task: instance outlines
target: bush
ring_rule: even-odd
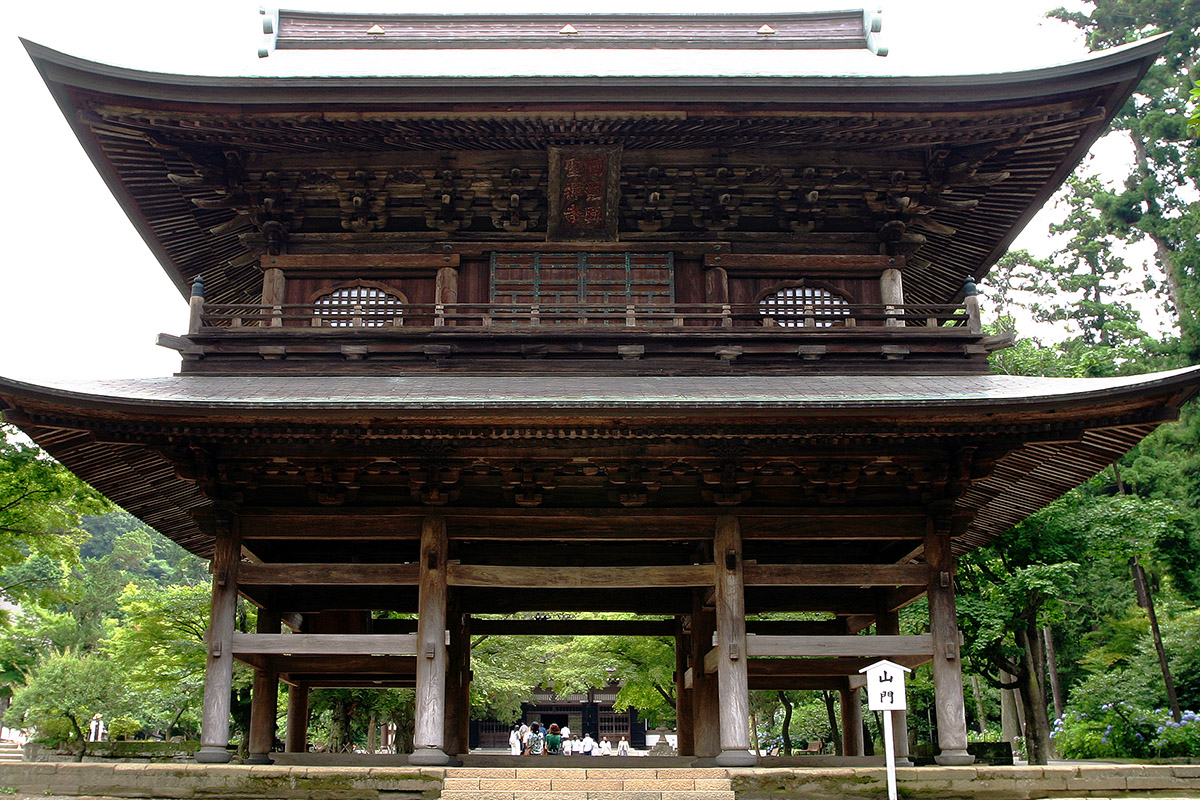
[[[1200,716],[1191,711],[1184,711],[1181,722],[1176,723],[1165,709],[1145,710],[1126,703],[1112,703],[1103,705],[1099,713],[1091,715],[1071,710],[1053,722],[1051,735],[1062,758],[1112,758],[1200,757]]]

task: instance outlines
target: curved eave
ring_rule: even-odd
[[[560,110],[573,104],[643,112],[647,109],[703,109],[723,104],[786,113],[933,113],[1033,106],[1062,98],[1082,98],[1104,112],[1079,131],[1078,138],[1040,185],[1020,197],[995,231],[964,251],[949,243],[955,273],[980,279],[1069,174],[1130,95],[1165,43],[1163,35],[1070,63],[1007,73],[947,76],[660,76],[266,77],[220,77],[175,75],[126,69],[80,59],[25,41],[27,50],[95,166],[180,293],[187,297],[192,279],[202,272],[212,275],[212,267],[240,251],[236,243],[205,240],[211,251],[180,243],[177,224],[158,231],[119,174],[77,106],[79,92],[101,94],[108,102],[164,109],[196,108],[231,116],[288,112],[379,111],[402,114],[405,108],[421,108],[423,114],[469,107],[475,114],[490,109],[506,112],[539,107]],[[961,291],[961,277],[940,279],[921,298],[926,302],[954,302]],[[195,226],[191,239],[202,236],[203,225]],[[176,189],[166,183],[161,187],[168,195]],[[225,296],[214,282],[214,296]],[[180,214],[189,206],[181,199]]]
[[[970,104],[1026,100],[1132,81],[1135,85],[1165,44],[1167,33],[1069,63],[1003,73],[925,76],[818,75],[756,75],[750,76],[694,75],[679,76],[645,75],[350,76],[228,77],[183,75],[135,70],[84,60],[23,40],[25,47],[47,83],[145,100],[232,105],[248,108],[347,105],[392,106],[415,103],[436,105],[538,103],[710,103],[723,98],[723,89],[737,102],[796,104],[799,96],[805,106],[839,108],[925,104]]]
[[[353,423],[398,429],[411,424],[410,435],[426,435],[437,421],[451,431],[496,424],[512,430],[524,424],[554,437],[556,425],[607,423],[621,433],[645,424],[651,437],[666,423],[719,434],[720,427],[769,423],[825,433],[842,430],[886,430],[898,434],[969,437],[1000,431],[1024,441],[1000,459],[987,477],[973,482],[955,504],[962,527],[956,530],[955,548],[960,552],[979,547],[1114,461],[1162,422],[1176,417],[1179,406],[1200,390],[1200,367],[1130,379],[1077,381],[1023,396],[907,399],[900,397],[821,399],[715,397],[705,401],[665,396],[620,402],[547,395],[547,378],[528,379],[527,386],[539,388],[535,399],[441,397],[418,400],[270,401],[230,398],[219,401],[102,394],[39,386],[0,378],[0,404],[7,420],[16,424],[57,459],[112,500],[194,553],[209,556],[213,542],[196,521],[212,504],[194,484],[178,475],[166,449],[186,445],[196,436],[226,438],[306,436],[322,442],[338,430],[342,436],[357,437]],[[298,379],[239,379],[262,391],[265,383]],[[933,378],[952,392],[954,383],[969,378]],[[505,391],[515,393],[513,379],[506,379]],[[650,379],[668,385],[680,379]],[[337,384],[336,380],[310,379],[318,383]]]
[[[31,404],[105,418],[137,418],[149,422],[235,418],[251,412],[257,421],[287,421],[306,416],[346,419],[392,414],[397,417],[468,416],[474,421],[526,419],[535,425],[550,411],[561,411],[579,419],[613,416],[651,421],[660,416],[708,418],[723,411],[801,419],[813,416],[937,418],[985,418],[993,420],[1042,414],[1058,419],[1086,417],[1125,408],[1161,404],[1176,409],[1200,388],[1200,366],[1166,372],[1118,378],[1074,379],[993,375],[941,376],[865,376],[827,375],[710,377],[516,376],[295,377],[291,376],[238,377],[193,376],[41,386],[0,377],[0,397],[11,409]]]

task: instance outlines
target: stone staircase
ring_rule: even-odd
[[[447,768],[441,796],[442,800],[734,800],[731,782],[724,768],[540,768],[536,767],[486,768]]]
[[[0,762],[20,762],[23,758],[23,749],[21,745],[14,742],[0,742]]]

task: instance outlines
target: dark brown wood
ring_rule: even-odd
[[[690,756],[695,754],[694,725],[693,723],[694,713],[691,683],[688,679],[688,666],[691,649],[691,617],[679,615],[673,621],[675,656],[674,685],[676,718],[677,754],[681,756]]]
[[[234,657],[232,647],[238,589],[238,571],[241,554],[241,539],[231,525],[224,525],[217,536],[214,553],[210,568],[213,575],[209,626],[206,638],[207,655],[202,717],[201,744],[210,763],[228,762],[230,755],[224,751],[229,742],[229,720]]]
[[[956,566],[951,550],[949,533],[941,530],[931,521],[925,544],[925,555],[929,570],[929,586],[928,590],[930,623],[934,646],[933,667],[935,702],[938,724],[939,763],[952,764],[972,763],[974,758],[967,753],[965,704],[960,661],[960,636],[957,623],[953,580]]]
[[[278,699],[279,675],[274,671],[255,670],[254,675],[251,700],[251,718],[248,747],[251,756],[266,762],[275,740]],[[279,633],[281,623],[280,616],[260,608],[256,623],[256,631],[260,634],[271,635]]]
[[[445,519],[437,514],[429,514],[423,522],[420,555],[420,574],[416,670],[416,687],[414,741],[414,752],[420,750],[427,763],[445,763],[448,759],[444,750],[447,649],[447,541]]]
[[[445,705],[445,752],[449,755],[466,754],[469,749],[470,695],[471,671],[471,645],[470,618],[462,612],[456,592],[452,589],[449,593],[447,620],[449,635],[447,655],[446,696]]]
[[[264,585],[316,585],[415,586],[418,582],[418,566],[414,564],[348,564],[326,563],[315,564],[297,563],[273,563],[269,564],[245,564],[240,568],[241,582],[245,586]]]
[[[704,656],[711,648],[716,629],[716,619],[714,609],[705,606],[702,592],[694,589],[691,613],[692,631],[689,659],[689,673],[692,678],[691,693],[693,704],[693,735],[695,755],[700,758],[715,758],[721,751],[720,716],[720,701],[717,678],[703,669]]]
[[[616,589],[621,588],[710,586],[714,582],[713,565],[679,565],[675,566],[619,567],[561,567],[555,570],[555,587],[562,588]],[[537,567],[494,566],[450,564],[447,571],[448,584],[453,586],[488,587],[506,587],[517,588],[537,586],[545,571]]]
[[[808,564],[786,565],[747,563],[745,567],[745,585],[750,586],[860,586],[864,585],[885,586],[924,586],[928,580],[928,570],[922,566],[909,565],[847,564]]]
[[[309,686],[305,684],[290,684],[288,692],[287,727],[285,745],[285,753],[302,753],[307,752],[307,733],[309,714]]]

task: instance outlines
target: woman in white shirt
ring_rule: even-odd
[[[510,754],[516,756],[520,756],[522,752],[522,743],[519,725],[514,724],[509,737]]]

